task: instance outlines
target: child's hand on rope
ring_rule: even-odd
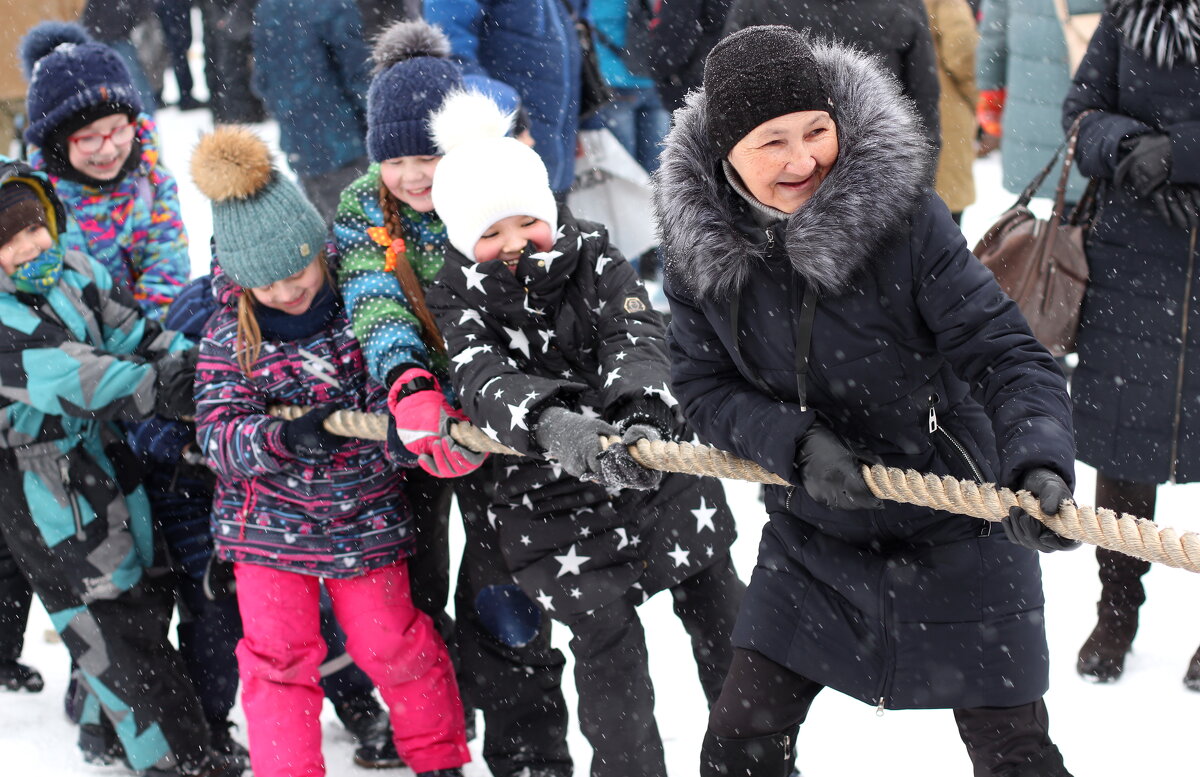
[[[556,460],[566,472],[581,480],[589,482],[600,482],[601,470],[599,459],[602,452],[601,436],[614,436],[619,433],[615,427],[599,418],[586,416],[555,405],[542,411],[534,431],[535,440],[549,458]]]
[[[470,451],[457,443],[450,435],[450,424],[468,420],[464,414],[452,407],[446,399],[436,378],[426,370],[413,366],[403,372],[389,391],[388,406],[394,420],[396,434],[401,444],[417,457],[418,464],[427,472],[435,477],[448,478],[466,475],[481,466],[488,454]]]
[[[1033,550],[1045,553],[1078,548],[1081,543],[1061,536],[1018,506],[1010,508],[1009,515],[1000,521],[1005,533],[1011,542]],[[1071,500],[1073,495],[1066,483],[1057,473],[1045,468],[1033,468],[1024,474],[1017,488],[1027,491],[1039,500],[1041,511],[1048,515],[1056,515],[1062,502]]]

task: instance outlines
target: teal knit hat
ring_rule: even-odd
[[[228,125],[218,127],[198,143],[191,160],[191,174],[199,190],[212,201],[213,228],[218,264],[235,283],[244,288],[263,287],[302,271],[324,249],[327,233],[325,222],[297,186],[273,167],[268,146],[248,128]]]

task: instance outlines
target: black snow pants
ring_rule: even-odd
[[[654,715],[654,691],[650,676],[644,630],[636,608],[644,599],[639,589],[630,589],[626,596],[598,609],[570,617],[565,621],[574,633],[570,645],[574,658],[581,730],[594,749],[591,777],[666,777],[663,747]],[[670,589],[674,610],[691,639],[702,688],[710,705],[715,702],[723,685],[734,653],[729,640],[745,588],[727,554],[725,558]]]
[[[28,582],[22,574],[6,543],[0,536],[0,661],[5,663],[17,661],[22,653],[32,595]]]
[[[504,629],[489,630],[485,623],[504,622],[537,608],[516,588],[501,555],[495,529],[487,516],[494,476],[488,464],[473,474],[455,479],[438,479],[410,469],[406,489],[417,520],[417,549],[408,561],[414,605],[431,616],[450,649],[465,707],[481,709],[484,715],[483,757],[495,777],[519,774],[526,767],[566,776],[574,771],[566,740],[568,712],[560,686],[565,659],[551,644],[548,618],[529,639],[515,644]],[[444,612],[449,596],[449,519],[452,495],[456,496],[463,521],[466,542],[455,591],[455,620]],[[514,590],[518,596],[504,612],[478,612],[482,602],[495,603]]]

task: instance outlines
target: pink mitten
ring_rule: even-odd
[[[467,417],[447,402],[438,382],[430,372],[414,366],[401,374],[389,392],[388,405],[395,421],[397,436],[406,449],[418,456],[418,464],[432,476],[445,478],[463,476],[480,467],[488,454],[471,451],[459,445],[449,434],[450,422],[467,421]]]

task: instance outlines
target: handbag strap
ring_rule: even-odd
[[[1065,196],[1070,169],[1073,164],[1080,126],[1083,119],[1096,110],[1090,109],[1083,112],[1076,117],[1066,135],[1048,162],[1030,182],[1021,193],[1015,206],[1027,206],[1057,163],[1059,159],[1065,153],[1055,199],[1056,203],[1055,210],[1056,214],[1061,213],[1063,200]]]

